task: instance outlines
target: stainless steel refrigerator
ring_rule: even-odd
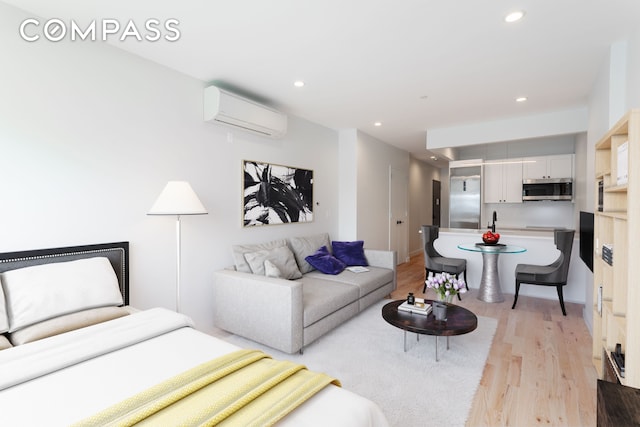
[[[480,166],[476,167],[470,167],[454,168],[450,169],[450,211],[449,220],[451,228],[480,229],[481,199],[481,183]]]

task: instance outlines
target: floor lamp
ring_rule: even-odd
[[[200,215],[207,214],[207,211],[188,182],[184,181],[169,181],[149,211],[147,215],[174,215],[177,217],[176,224],[176,238],[177,252],[176,275],[176,311],[180,313],[180,281],[181,275],[180,271],[181,263],[181,224],[180,219],[182,215]]]

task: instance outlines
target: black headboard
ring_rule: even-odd
[[[89,258],[99,256],[108,258],[116,274],[125,305],[129,305],[129,242],[117,242],[111,243],[43,249],[13,252],[0,253],[0,273],[6,271],[36,265],[69,261],[85,258]]]

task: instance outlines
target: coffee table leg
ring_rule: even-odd
[[[407,332],[408,331],[404,330],[404,352],[408,351],[407,350],[406,338]]]
[[[435,359],[437,363],[439,361],[438,352],[438,337],[436,334],[435,339]],[[447,350],[449,350],[449,336],[446,337],[447,345]]]

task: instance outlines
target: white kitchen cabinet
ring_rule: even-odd
[[[573,178],[573,154],[568,154],[566,155],[556,155],[526,158],[522,160],[528,161],[532,160],[535,161],[530,163],[528,162],[523,164],[523,179],[565,178]]]
[[[509,159],[509,161],[504,163],[488,163],[484,165],[484,173],[483,177],[484,183],[484,203],[522,203],[522,163],[518,163],[520,159]]]

